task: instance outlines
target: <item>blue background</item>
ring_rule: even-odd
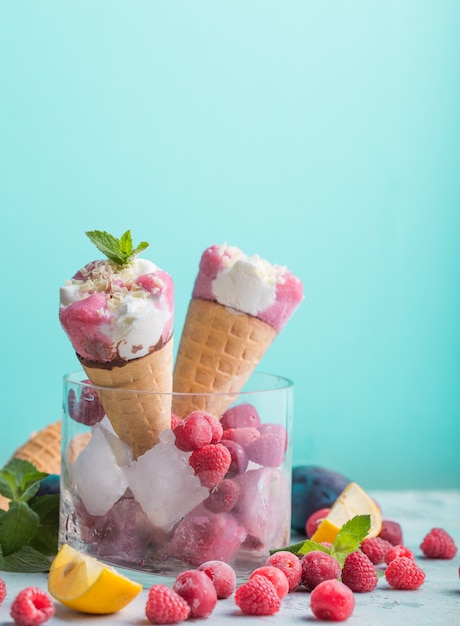
[[[3,263],[1,296],[2,364],[0,463],[33,431],[61,417],[61,375],[79,366],[57,319],[59,286],[97,253],[83,231],[102,228],[118,236],[129,227],[136,242],[144,238],[151,243],[147,256],[174,275],[176,290],[176,348],[202,249],[214,243],[228,243],[287,266],[305,282],[305,301],[266,355],[259,369],[283,374],[296,382],[294,464],[315,463],[342,472],[367,488],[460,487],[460,302],[459,298],[460,164],[460,3],[456,0],[315,1],[299,0],[81,2],[0,0],[0,191]]]

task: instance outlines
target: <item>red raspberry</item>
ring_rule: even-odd
[[[237,428],[249,426],[256,427],[260,425],[260,418],[255,407],[248,403],[243,404],[231,408],[224,412],[221,421],[224,430],[230,428]]]
[[[379,537],[388,541],[393,545],[404,545],[402,529],[399,523],[392,520],[384,519],[382,523],[382,527],[380,532]]]
[[[218,560],[212,560],[201,564],[198,569],[206,574],[210,578],[214,585],[218,599],[224,599],[230,597],[236,589],[236,574],[232,567],[225,562]]]
[[[230,440],[235,442],[242,446],[245,449],[256,439],[260,437],[260,433],[257,428],[251,427],[243,427],[239,428],[230,428],[223,431],[222,438],[224,440]]]
[[[254,462],[265,467],[278,467],[283,463],[285,448],[285,440],[276,433],[274,432],[267,432],[262,434],[245,448],[249,459]]]
[[[387,552],[385,556],[385,563],[388,564],[396,558],[401,557],[406,557],[412,560],[416,560],[413,552],[403,545],[395,545],[390,548]]]
[[[308,538],[311,538],[322,520],[327,516],[330,510],[329,506],[318,510],[311,514],[308,518],[305,527],[306,534]]]
[[[374,566],[366,554],[359,551],[355,551],[346,556],[342,570],[342,582],[354,592],[362,593],[371,591],[377,586],[378,580],[377,574]]]
[[[256,575],[240,586],[235,593],[235,602],[244,614],[249,615],[272,615],[279,611],[281,605],[281,601],[272,582],[266,576]]]
[[[217,443],[221,440],[223,432],[223,427],[220,421],[214,416],[208,413],[203,412],[202,415],[207,420],[211,427],[212,433],[211,443]]]
[[[352,615],[355,605],[355,601],[353,593],[349,587],[335,579],[330,579],[322,582],[312,591],[310,599],[310,607],[314,615],[320,620],[335,621],[343,621],[347,619]]]
[[[145,611],[147,619],[153,624],[173,624],[187,619],[190,614],[190,607],[186,601],[174,591],[165,585],[161,584],[154,584],[149,590]]]
[[[421,568],[411,559],[403,556],[404,557],[397,557],[390,562],[385,572],[385,578],[390,586],[397,589],[410,590],[418,589],[423,583],[425,578],[425,574]]]
[[[212,440],[213,431],[212,426],[201,411],[194,411],[182,420],[174,429],[174,433],[176,438],[175,443],[178,448],[183,451],[191,451],[199,449],[210,444]]]
[[[231,455],[229,451],[224,445],[219,443],[208,445],[198,450],[193,451],[189,459],[189,463],[199,478],[202,485],[211,489],[221,482],[230,467],[231,461]]]
[[[20,626],[36,626],[44,623],[54,615],[55,607],[53,602],[47,593],[36,587],[27,587],[20,591],[14,600],[11,607],[10,614],[14,621]]]
[[[0,604],[2,603],[5,598],[7,594],[6,586],[4,581],[0,577]]]
[[[220,443],[226,447],[229,451],[231,455],[231,463],[226,475],[227,478],[231,478],[239,474],[244,473],[248,465],[249,460],[246,453],[244,449],[241,445],[234,441],[230,440],[221,439]]]
[[[322,581],[339,577],[340,573],[340,564],[335,558],[325,552],[318,550],[314,550],[304,555],[301,560],[302,573],[301,580],[304,586],[310,591],[312,590]]]
[[[288,581],[290,592],[296,590],[301,581],[302,569],[301,562],[297,555],[285,550],[280,550],[269,556],[266,561],[266,565],[271,565],[280,569],[285,575]]]
[[[372,564],[376,565],[384,563],[387,552],[392,548],[392,544],[386,540],[382,539],[379,537],[374,537],[363,540],[361,544],[361,549],[368,557]]]
[[[216,590],[212,581],[204,571],[196,570],[186,570],[178,575],[173,585],[173,590],[181,596],[187,603],[190,607],[190,618],[203,618],[209,616],[215,608],[217,601],[217,595]]]
[[[421,549],[425,556],[429,558],[442,559],[453,559],[457,552],[457,547],[452,537],[444,530],[440,528],[433,528],[424,538],[420,546]]]
[[[176,414],[172,413],[171,416],[171,430],[173,430],[181,423],[182,419],[178,416]]]
[[[74,420],[88,426],[92,426],[101,421],[105,414],[105,412],[101,404],[96,391],[91,387],[85,385],[82,389],[80,399],[77,400],[76,395],[73,389],[70,390],[68,394],[68,408],[70,417]],[[89,384],[89,379],[82,382]]]
[[[286,596],[289,591],[289,584],[286,575],[279,569],[274,566],[269,565],[265,565],[255,569],[251,574],[249,578],[250,579],[257,575],[261,575],[267,577],[274,586],[279,597],[281,599]]]
[[[224,479],[213,489],[207,499],[202,504],[209,510],[216,513],[227,512],[231,510],[237,501],[239,493],[239,488],[237,484],[230,479]]]

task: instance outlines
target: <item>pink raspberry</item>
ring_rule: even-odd
[[[320,620],[333,621],[344,621],[352,615],[354,609],[355,603],[354,595],[350,588],[336,579],[330,579],[322,582],[313,589],[310,598],[310,607],[314,615]]]
[[[203,448],[193,451],[189,459],[189,463],[194,470],[202,485],[211,489],[223,480],[231,464],[231,455],[229,451],[224,445],[218,443],[204,446]]]
[[[245,449],[256,439],[260,437],[260,433],[257,428],[251,427],[243,427],[239,428],[231,428],[223,430],[222,439],[225,440],[230,440],[235,442],[242,446]]]
[[[203,412],[202,415],[207,420],[211,427],[212,433],[211,443],[217,443],[221,440],[223,432],[223,427],[220,421],[214,416],[208,413]]]
[[[423,583],[425,578],[425,574],[421,568],[410,558],[402,556],[394,559],[390,562],[385,572],[385,578],[390,586],[397,589],[410,590],[418,589]]]
[[[259,426],[258,429],[261,435],[270,434],[276,435],[283,445],[284,453],[286,450],[288,441],[287,436],[287,432],[285,428],[282,424],[274,423],[264,423]]]
[[[235,597],[235,603],[245,615],[272,615],[278,612],[281,605],[281,601],[274,586],[267,577],[256,575],[243,584],[236,590]]]
[[[165,585],[161,584],[154,584],[149,590],[145,611],[147,619],[153,624],[172,624],[180,622],[187,619],[190,614],[190,608],[187,602],[177,593]]]
[[[2,603],[5,598],[7,594],[6,585],[4,581],[0,577],[0,604]]]
[[[227,478],[231,478],[239,474],[244,473],[247,468],[249,460],[246,453],[244,449],[241,445],[236,442],[231,440],[221,439],[220,443],[226,447],[229,451],[231,456],[231,463],[226,475]]]
[[[304,555],[301,560],[301,565],[302,571],[301,580],[304,586],[310,591],[314,589],[320,582],[333,578],[338,579],[340,572],[340,564],[335,558],[325,552],[318,550],[314,550]]]
[[[380,532],[379,537],[388,541],[393,545],[404,545],[402,529],[399,523],[392,520],[384,519],[382,523],[382,527]]]
[[[173,413],[171,415],[171,430],[175,431],[174,430],[182,421],[182,419],[177,415]]]
[[[368,557],[372,564],[376,565],[384,563],[387,552],[392,548],[392,544],[386,540],[382,539],[379,537],[374,537],[372,538],[368,538],[362,541],[361,545],[361,549]]]
[[[196,570],[186,570],[178,575],[173,585],[173,590],[181,596],[187,603],[190,607],[190,618],[203,618],[209,616],[214,609],[217,603],[217,595],[216,590],[212,581],[204,571]]]
[[[362,593],[371,591],[377,586],[378,580],[377,574],[374,566],[366,554],[360,551],[356,551],[350,553],[346,556],[342,570],[342,582],[354,592]]]
[[[414,553],[409,549],[403,545],[395,545],[390,548],[387,552],[385,556],[385,563],[388,564],[396,558],[401,557],[406,557],[412,560],[416,560],[415,559]]]
[[[210,578],[214,585],[218,599],[224,599],[230,597],[236,589],[236,574],[233,568],[228,564],[219,560],[212,560],[201,564],[198,569],[206,574]]]
[[[44,623],[54,615],[55,607],[53,602],[48,594],[37,587],[27,587],[20,591],[14,600],[11,607],[10,614],[14,621],[20,626],[37,626]]]
[[[308,538],[311,538],[315,532],[317,528],[323,519],[328,515],[330,509],[329,507],[325,507],[316,511],[309,516],[306,523],[305,528],[306,534]]]
[[[232,479],[224,479],[213,489],[211,490],[210,494],[206,500],[204,500],[203,505],[209,510],[216,513],[227,512],[231,510],[237,501],[239,493],[239,487]]]
[[[285,442],[279,435],[274,432],[267,432],[262,434],[245,448],[249,459],[254,462],[265,467],[278,467],[283,463],[285,448]]]
[[[212,427],[201,411],[194,411],[186,417],[175,427],[174,432],[176,438],[175,444],[181,451],[191,451],[203,448],[211,443],[213,434]]]
[[[454,558],[457,552],[457,547],[453,539],[446,531],[441,528],[433,528],[424,538],[420,546],[421,549],[425,556],[429,558],[440,559],[450,559]]]
[[[260,417],[255,407],[248,403],[243,404],[231,408],[224,412],[221,421],[224,430],[230,428],[237,428],[249,426],[252,427],[256,427],[260,425]]]
[[[285,575],[288,581],[290,592],[296,590],[301,581],[302,571],[301,561],[296,555],[286,550],[280,550],[269,556],[266,561],[266,565],[271,565],[280,569]]]
[[[280,599],[286,596],[289,591],[289,584],[286,575],[279,569],[274,566],[269,565],[265,565],[255,569],[251,574],[249,578],[253,578],[254,576],[261,575],[267,577],[273,584]]]
[[[101,421],[105,414],[105,412],[101,404],[98,396],[96,392],[92,387],[84,386],[81,392],[80,399],[77,400],[76,395],[73,389],[70,390],[68,394],[68,408],[70,417],[74,420],[88,426],[92,426]],[[90,380],[85,380],[83,383],[90,384]]]

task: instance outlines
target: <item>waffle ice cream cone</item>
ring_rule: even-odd
[[[135,460],[157,443],[159,434],[171,425],[171,407],[173,340],[171,339],[160,349],[140,358],[128,361],[124,365],[111,367],[105,362],[101,367],[90,366],[85,362],[81,362],[85,372],[92,384],[98,387],[97,392],[106,414],[119,438],[132,447]]]
[[[220,394],[211,396],[207,395],[182,396],[174,394],[172,411],[180,417],[184,417],[194,410],[200,409],[219,417],[234,399],[226,394],[239,392],[246,382],[277,334],[277,330],[269,324],[251,315],[246,314],[212,301],[193,298],[190,303],[179,347],[174,370],[174,392],[192,394]]]

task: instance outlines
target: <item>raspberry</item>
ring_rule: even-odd
[[[217,601],[217,595],[216,590],[212,581],[204,571],[196,570],[186,570],[178,575],[173,584],[173,590],[177,593],[187,602],[190,607],[190,618],[201,618],[209,616],[215,608]]]
[[[208,422],[211,427],[212,433],[211,443],[217,443],[221,440],[223,432],[223,427],[220,421],[214,416],[208,413],[203,412],[202,415]]]
[[[270,580],[275,588],[279,598],[281,599],[286,596],[289,591],[289,584],[286,575],[279,569],[274,566],[269,565],[265,565],[257,568],[250,574],[249,580],[255,576],[260,575],[264,576]]]
[[[424,538],[420,546],[421,549],[425,556],[429,558],[442,559],[453,559],[457,552],[457,547],[452,537],[444,530],[440,528],[433,528]]]
[[[68,408],[70,417],[74,420],[88,426],[92,426],[101,421],[105,414],[105,412],[102,406],[95,390],[91,387],[83,386],[81,393],[80,400],[77,400],[76,395],[73,389],[70,390],[68,394]],[[90,384],[90,380],[85,380],[84,383]]]
[[[261,435],[269,434],[273,434],[277,436],[282,443],[284,452],[286,451],[287,447],[287,432],[284,426],[276,423],[272,424],[268,423],[264,423],[259,426],[258,429]]]
[[[314,615],[320,620],[335,621],[343,621],[347,619],[352,615],[355,605],[355,601],[353,593],[349,587],[335,579],[330,579],[322,582],[312,591],[310,599],[310,607]]]
[[[260,437],[260,433],[257,428],[251,427],[243,427],[239,428],[230,428],[223,431],[222,438],[224,440],[230,440],[235,442],[242,446],[245,449],[256,439]]]
[[[224,599],[230,597],[235,590],[236,586],[236,574],[232,567],[225,562],[218,560],[212,560],[201,564],[198,569],[206,574],[210,578],[214,585],[218,599]]]
[[[397,589],[410,590],[418,589],[423,583],[425,578],[425,574],[421,568],[410,558],[402,556],[394,559],[390,562],[385,572],[385,578],[390,586]]]
[[[211,511],[216,513],[227,512],[232,509],[238,499],[239,489],[238,485],[230,479],[224,479],[213,489],[207,499],[203,503],[206,508]]]
[[[350,553],[346,556],[342,570],[342,582],[354,592],[362,593],[371,591],[377,586],[378,580],[377,574],[374,566],[366,554],[360,551],[356,551]]]
[[[191,451],[199,449],[210,444],[213,436],[212,426],[201,411],[194,411],[186,417],[174,428],[174,432],[176,439],[175,443],[178,448],[183,451]]]
[[[248,426],[257,427],[260,425],[260,418],[255,407],[248,403],[245,403],[231,408],[224,412],[221,421],[224,430],[230,428],[239,428]]]
[[[256,575],[240,586],[235,593],[235,602],[244,614],[249,615],[272,615],[279,611],[281,605],[281,601],[274,586],[266,576]]]
[[[172,413],[171,416],[171,430],[173,430],[181,423],[182,419],[178,416],[176,414]]]
[[[310,591],[314,589],[320,582],[330,579],[337,579],[340,574],[340,564],[336,559],[325,552],[318,550],[314,550],[304,555],[301,560],[301,565],[302,571],[301,580],[304,586]]]
[[[288,581],[289,591],[294,591],[299,585],[301,581],[302,568],[300,559],[294,554],[285,550],[280,550],[269,556],[266,561],[266,565],[271,565],[280,569],[285,575]]]
[[[189,462],[199,479],[202,485],[209,488],[214,488],[225,476],[231,464],[231,455],[229,451],[224,445],[219,443],[208,445],[198,450],[194,450],[189,458]]]
[[[376,565],[384,563],[387,552],[392,548],[392,544],[386,540],[382,539],[379,537],[374,537],[363,540],[361,544],[361,549],[368,557],[372,564]]]
[[[241,445],[234,441],[230,440],[221,439],[220,443],[226,447],[229,451],[231,456],[231,463],[226,475],[227,479],[235,476],[235,475],[244,473],[247,467],[249,461],[246,453],[244,449]]]
[[[187,619],[190,614],[190,607],[186,601],[174,591],[165,585],[161,584],[154,584],[149,590],[148,597],[145,609],[146,616],[150,623],[155,624],[173,624]]]
[[[382,522],[382,527],[380,532],[379,537],[388,541],[393,545],[404,545],[402,529],[399,523],[392,520],[384,519]]]
[[[53,602],[47,593],[36,587],[27,587],[20,591],[14,600],[11,607],[10,614],[14,621],[20,626],[34,626],[42,624],[52,617],[55,611],[55,607]]]
[[[388,564],[396,558],[401,557],[406,557],[412,560],[415,560],[415,557],[412,551],[407,548],[403,545],[395,545],[390,548],[387,552],[385,556],[385,563]]]
[[[321,521],[327,516],[330,510],[329,506],[318,510],[311,514],[308,518],[305,527],[306,534],[308,538],[311,538],[316,530]]]
[[[285,440],[276,433],[274,432],[268,432],[261,435],[246,447],[246,451],[249,459],[254,462],[265,467],[278,467],[283,463],[285,448]]]
[[[2,603],[5,598],[7,594],[6,586],[4,581],[0,577],[0,604]]]

